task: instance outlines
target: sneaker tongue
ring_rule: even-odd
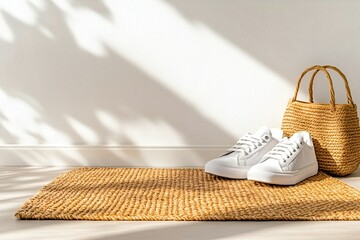
[[[258,131],[253,134],[255,136],[261,138],[265,136],[265,135],[270,136],[271,136],[271,132],[269,128],[267,127],[261,127]]]
[[[300,133],[296,133],[289,139],[292,140],[300,140],[300,142],[303,138],[303,137]]]

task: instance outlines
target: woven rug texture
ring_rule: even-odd
[[[235,180],[222,178],[207,174],[201,169],[166,169],[144,168],[78,168],[58,177],[30,199],[16,212],[15,216],[20,219],[56,219],[79,220],[360,220],[360,191],[349,186],[344,183],[321,172],[293,186],[277,186],[245,180]]]

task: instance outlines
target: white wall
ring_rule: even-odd
[[[315,64],[330,64],[340,67],[348,77],[355,102],[360,102],[360,1],[344,1],[314,0],[309,1],[221,0],[123,0],[119,1],[63,0],[54,1],[36,0],[0,0],[0,165],[106,165],[129,166],[200,166],[234,143],[241,134],[255,130],[262,125],[280,128],[282,115],[289,99],[293,94],[297,78],[304,69]],[[328,102],[327,82],[323,76],[316,81],[315,100]],[[334,77],[338,102],[345,102],[345,93],[341,80]],[[300,97],[305,100],[307,85],[305,80]]]

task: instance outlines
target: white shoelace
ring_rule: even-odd
[[[299,139],[291,140],[287,138],[284,138],[281,142],[276,145],[271,151],[264,155],[264,159],[274,159],[285,162],[298,150],[299,150],[303,142]]]
[[[228,152],[236,151],[237,152],[242,152],[245,154],[243,155],[248,155],[254,150],[261,146],[262,146],[262,144],[266,143],[266,140],[262,138],[257,137],[250,134],[246,134],[246,135],[240,138],[239,140],[232,148],[228,149]],[[269,139],[268,135],[267,137],[266,135],[265,138]]]

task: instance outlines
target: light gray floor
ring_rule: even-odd
[[[206,240],[225,239],[340,239],[360,239],[360,222],[316,222],[302,221],[282,222],[278,221],[268,222],[254,222],[250,221],[234,222],[128,222],[120,221],[116,222],[94,221],[20,221],[15,219],[14,214],[17,208],[21,206],[24,202],[46,184],[59,174],[69,170],[69,168],[48,168],[12,167],[0,167],[0,240],[21,239],[88,239],[92,240],[103,239],[192,239]],[[341,180],[360,190],[360,169],[353,174]]]

